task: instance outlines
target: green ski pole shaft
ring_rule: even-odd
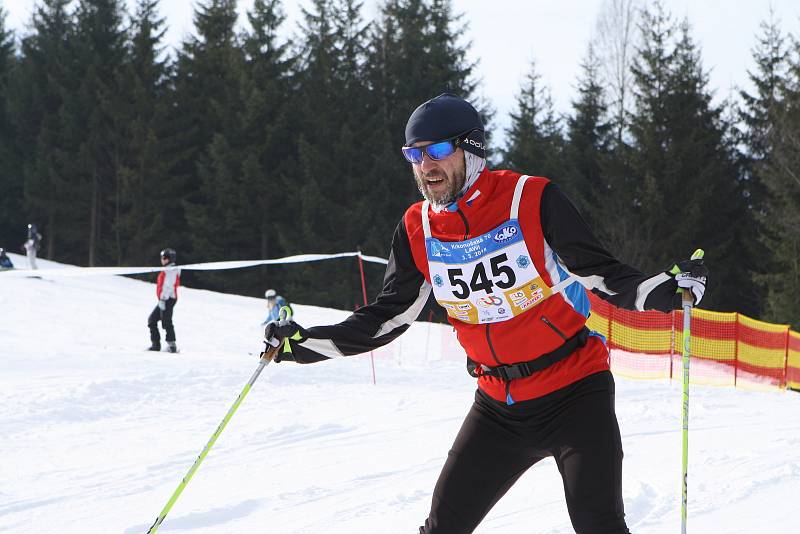
[[[203,461],[230,420],[233,416],[264,368],[269,364],[278,348],[271,348],[261,355],[261,359],[257,368],[211,437],[208,442],[178,486],[148,531],[148,534],[155,534],[171,509]]]
[[[682,378],[683,382],[682,389],[682,479],[681,514],[681,533],[686,534],[688,493],[688,436],[689,384],[690,340],[691,311],[693,301],[689,290],[683,290],[682,296],[683,314],[683,338],[682,365],[683,369]]]
[[[682,387],[682,467],[681,524],[681,533],[686,534],[687,530],[688,479],[688,429],[689,407],[689,377],[691,349],[690,345],[691,339],[691,314],[693,306],[693,297],[691,291],[683,288],[682,293],[683,323],[682,347],[682,366],[683,370],[682,377],[683,382]],[[700,248],[692,254],[691,259],[699,259],[703,257],[704,253]]]

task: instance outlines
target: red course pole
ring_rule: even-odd
[[[363,299],[365,307],[368,304],[365,281],[365,278],[363,266],[362,254],[360,250],[358,250],[358,259],[361,279]],[[373,351],[370,351],[370,354],[372,369],[373,384],[376,384],[375,370],[374,361],[374,356]]]

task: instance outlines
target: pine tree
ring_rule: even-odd
[[[471,78],[472,72],[477,63],[467,60],[468,41],[464,46],[459,46],[459,35],[463,35],[467,27],[460,22],[464,15],[457,15],[453,10],[453,2],[449,0],[433,0],[425,13],[430,25],[430,29],[427,35],[428,47],[428,52],[424,59],[434,80],[438,80],[442,87],[443,91],[454,92],[465,98],[476,93],[477,83]],[[481,108],[478,102],[473,102],[476,108]]]
[[[560,184],[589,220],[597,226],[607,218],[601,213],[595,213],[601,207],[606,196],[606,188],[603,175],[603,162],[610,156],[612,128],[607,116],[608,111],[605,93],[599,78],[599,60],[590,44],[586,57],[581,66],[582,75],[577,84],[578,99],[573,102],[574,115],[567,119],[566,174]]]
[[[788,51],[777,21],[772,18],[759,24],[762,33],[758,38],[758,44],[752,53],[756,66],[755,72],[748,70],[748,78],[756,90],[754,95],[744,90],[738,91],[744,106],[739,109],[739,117],[745,128],[741,135],[741,140],[746,144],[751,167],[767,159],[772,151],[771,142],[772,128],[785,91],[785,86],[788,75]]]
[[[789,72],[782,90],[784,94],[774,109],[771,129],[767,138],[769,153],[755,166],[754,171],[760,176],[767,193],[763,219],[764,243],[769,247],[772,257],[771,271],[758,278],[766,285],[768,292],[765,307],[765,319],[790,324],[795,329],[800,328],[800,305],[796,296],[800,293],[800,215],[800,126],[800,44],[795,43],[791,54]]]
[[[19,145],[9,110],[10,101],[9,88],[16,66],[14,39],[13,33],[5,28],[6,11],[0,6],[0,248],[14,248],[22,235],[24,217],[23,204],[23,183],[21,151],[23,147]]]
[[[674,28],[660,3],[656,3],[653,10],[643,13],[643,46],[636,61],[637,114],[633,122],[634,151],[633,170],[640,180],[638,194],[642,204],[636,215],[648,238],[642,265],[648,272],[668,268],[671,262],[688,257],[696,247],[704,247],[712,272],[706,306],[727,310],[741,309],[747,303],[743,292],[750,284],[747,267],[751,259],[743,257],[739,243],[750,224],[737,184],[738,176],[722,115],[725,108],[713,106],[697,48],[691,37],[688,22],[681,23],[674,41],[670,39]],[[723,261],[723,259],[740,256],[740,262]]]
[[[594,45],[590,44],[582,67],[583,73],[578,84],[579,99],[573,103],[574,115],[568,119],[568,139],[566,153],[570,196],[579,207],[601,243],[620,259],[636,264],[640,259],[641,244],[637,239],[638,223],[632,215],[636,201],[636,183],[632,178],[628,161],[630,157],[630,147],[624,142],[620,123],[620,118],[621,92],[617,90],[613,116],[607,105],[600,60],[595,51]]]
[[[468,44],[458,39],[468,31],[452,9],[452,2],[427,2],[423,0],[389,0],[382,7],[380,18],[370,36],[366,75],[371,90],[370,116],[375,118],[376,127],[371,136],[383,150],[376,153],[373,176],[379,180],[377,184],[382,196],[374,201],[381,203],[383,213],[392,214],[379,229],[379,240],[392,233],[401,215],[409,205],[420,198],[411,171],[398,150],[405,142],[404,133],[406,123],[413,110],[425,101],[445,92],[451,92],[471,101],[482,114],[489,134],[490,111],[479,100],[473,73],[475,65],[467,60]]]
[[[749,310],[759,313],[767,307],[767,291],[765,274],[776,266],[770,263],[771,250],[777,242],[773,235],[766,208],[767,192],[759,172],[768,166],[773,149],[774,124],[781,119],[779,115],[785,92],[785,87],[788,76],[788,51],[777,22],[771,14],[770,19],[760,24],[761,31],[756,48],[752,52],[756,67],[755,72],[748,70],[748,77],[755,88],[755,95],[743,90],[739,91],[742,102],[738,109],[738,121],[743,127],[733,142],[744,147],[744,151],[738,152],[740,171],[739,185],[754,223],[746,239],[740,245],[749,252],[748,256],[755,259],[748,267],[753,274],[754,282],[748,299],[757,302],[758,306],[750,306]]]
[[[362,190],[365,203],[376,215],[365,231],[361,247],[365,253],[385,256],[389,253],[390,238],[407,207],[420,199],[411,170],[399,151],[405,140],[404,133],[407,120],[414,109],[425,101],[445,92],[451,92],[472,102],[483,117],[488,140],[491,140],[491,110],[479,97],[474,76],[475,63],[468,56],[469,42],[462,38],[468,31],[467,25],[461,22],[462,16],[454,12],[454,1],[388,0],[381,7],[381,12],[370,33],[365,74],[370,90],[369,99],[366,103],[372,125],[370,139],[372,143],[371,162]],[[383,269],[366,264],[368,294],[374,295],[381,286]]]
[[[160,45],[165,32],[164,19],[158,16],[158,0],[138,0],[135,13],[131,18],[126,57],[121,69],[121,83],[130,98],[120,104],[118,111],[125,140],[120,157],[119,177],[121,182],[118,219],[114,229],[120,235],[118,263],[149,264],[156,258],[159,250],[165,247],[175,229],[166,227],[165,217],[176,203],[173,199],[179,189],[170,171],[178,155],[175,153],[176,137],[172,121],[168,120],[171,97],[171,72],[169,61]]]
[[[302,24],[303,42],[299,43],[301,60],[299,64],[294,104],[299,129],[297,167],[294,179],[293,198],[287,202],[301,222],[295,232],[283,235],[285,250],[298,253],[313,242],[327,252],[352,250],[358,246],[363,228],[371,225],[376,212],[364,202],[363,191],[374,184],[367,185],[370,159],[364,156],[362,144],[372,139],[371,120],[364,105],[369,96],[363,73],[366,41],[366,26],[360,15],[361,4],[350,0],[315,0],[309,10],[305,10]],[[349,276],[342,276],[342,266],[337,263],[323,265],[303,266],[293,270],[289,290],[291,294],[311,297],[327,304],[348,308],[353,306],[353,297],[360,287],[357,272],[350,268],[345,271]],[[316,287],[308,287],[307,280],[311,278],[325,281]]]
[[[127,100],[126,88],[120,84],[120,69],[125,56],[125,36],[122,24],[122,0],[80,0],[76,14],[76,73],[80,81],[78,91],[70,94],[65,103],[64,111],[71,128],[80,141],[79,152],[80,159],[74,174],[69,177],[71,183],[79,187],[83,194],[82,202],[75,209],[84,209],[90,214],[85,239],[86,260],[90,266],[111,262],[119,263],[121,252],[120,234],[117,228],[120,216],[122,185],[119,173],[123,146],[127,141],[124,125],[118,112]]]
[[[660,175],[666,168],[667,160],[666,147],[669,141],[667,129],[668,124],[667,105],[669,94],[668,82],[671,68],[675,61],[674,52],[671,48],[671,40],[675,30],[674,24],[664,11],[663,5],[656,3],[653,10],[643,10],[641,17],[640,31],[642,35],[641,47],[637,51],[633,64],[635,112],[630,127],[635,149],[631,151],[631,176],[620,185],[616,194],[630,200],[625,210],[614,215],[624,218],[632,217],[635,223],[624,225],[628,230],[627,243],[617,242],[623,249],[622,258],[649,270],[656,268],[660,259],[653,258],[653,243],[658,242],[654,235],[657,230],[658,220],[667,214],[658,187],[658,181],[663,181]]]
[[[517,99],[517,111],[511,113],[511,125],[507,132],[507,147],[503,152],[503,167],[524,173],[548,177],[558,182],[565,177],[564,142],[560,119],[556,116],[549,90],[541,84],[541,78],[533,63]]]
[[[279,31],[286,18],[279,0],[256,0],[247,15],[252,30],[243,37],[247,73],[242,79],[240,91],[244,107],[240,122],[243,133],[243,142],[239,185],[243,192],[240,209],[250,223],[242,230],[246,235],[245,249],[240,252],[245,257],[273,258],[283,255],[284,249],[276,236],[294,226],[291,212],[285,208],[285,198],[292,190],[293,163],[296,159],[296,147],[290,98],[293,80],[291,71],[295,61],[289,50],[290,43],[279,40]],[[284,286],[280,268],[269,267],[244,273],[241,279],[243,291],[260,296],[265,286]],[[259,191],[270,191],[270,194],[258,194]]]
[[[67,181],[78,161],[78,140],[67,124],[63,111],[64,101],[77,90],[78,82],[75,76],[74,25],[67,11],[68,0],[44,0],[35,7],[30,23],[31,33],[22,38],[19,67],[11,88],[14,125],[19,144],[25,147],[23,164],[25,205],[30,221],[36,223],[44,236],[45,256],[52,259],[57,255],[65,260],[79,262],[81,254],[74,254],[71,248],[81,237],[74,227],[85,220],[84,214],[70,209],[80,202],[79,190]],[[18,229],[24,242],[24,221]]]
[[[183,159],[177,163],[175,171],[184,181],[182,208],[191,231],[188,241],[177,244],[189,252],[184,257],[194,255],[210,260],[238,259],[237,250],[241,248],[242,231],[243,225],[249,224],[236,209],[236,200],[242,193],[238,185],[239,174],[236,148],[242,145],[240,121],[244,104],[240,98],[241,79],[245,74],[245,62],[240,40],[235,31],[237,16],[235,0],[209,0],[196,6],[194,18],[197,35],[189,37],[178,54],[174,110],[180,115],[179,123],[185,127],[185,136],[181,141]],[[216,289],[225,289],[232,279],[224,274],[210,273],[196,278]]]

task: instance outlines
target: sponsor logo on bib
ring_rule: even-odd
[[[509,225],[502,228],[496,232],[493,238],[495,242],[501,242],[506,241],[514,237],[517,232],[517,227]]]
[[[485,307],[498,306],[502,304],[503,300],[497,296],[489,295],[491,296],[484,297],[479,299],[478,302],[481,306]]]
[[[431,243],[431,255],[434,257],[441,257],[442,253],[448,253],[448,248],[440,242],[435,241]]]

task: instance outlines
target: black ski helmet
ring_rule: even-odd
[[[28,238],[33,239],[36,237],[37,233],[37,229],[36,225],[31,223],[32,224],[28,224]]]
[[[459,137],[462,138],[461,148],[482,158],[486,158],[486,149],[483,123],[477,110],[467,101],[453,94],[445,93],[427,101],[416,108],[409,118],[405,129],[406,147],[421,141],[437,141]]]
[[[176,261],[177,255],[175,250],[171,248],[166,248],[161,251],[160,256],[162,258],[168,258],[171,263],[177,262]]]

